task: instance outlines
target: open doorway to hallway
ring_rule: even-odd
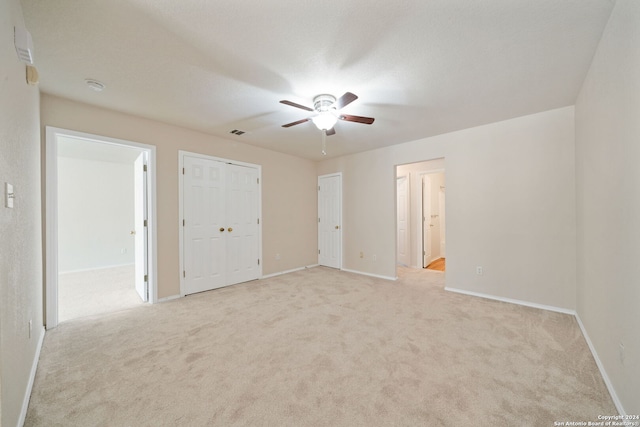
[[[112,145],[69,137],[59,137],[58,142],[58,316],[59,322],[89,315],[115,311],[142,304],[144,300],[135,291],[135,197],[134,162],[143,153],[138,149]]]
[[[438,271],[445,271],[446,249],[445,180],[444,159],[432,160],[397,166],[396,170],[397,198],[397,265],[412,268],[426,268]]]
[[[140,305],[155,298],[154,274],[154,214],[152,161],[155,157],[154,148],[146,145],[47,127],[46,174],[46,328],[53,328],[60,322],[90,315],[112,312]]]

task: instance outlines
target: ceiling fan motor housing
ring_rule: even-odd
[[[314,109],[318,112],[325,112],[329,111],[330,107],[335,103],[336,99],[334,96],[327,94],[322,94],[316,96],[313,101],[314,103]]]

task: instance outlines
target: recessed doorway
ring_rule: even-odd
[[[46,169],[46,325],[49,330],[60,322],[86,316],[116,311],[155,301],[155,282],[154,183],[153,166],[156,148],[152,146],[48,127],[47,132]]]
[[[396,173],[397,190],[396,194],[397,212],[397,265],[417,269],[426,268],[437,271],[444,271],[446,252],[445,183],[444,158],[396,166]]]

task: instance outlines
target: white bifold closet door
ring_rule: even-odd
[[[258,169],[203,158],[184,156],[183,201],[183,239],[184,262],[183,281],[185,295],[204,291],[259,278],[258,201]]]

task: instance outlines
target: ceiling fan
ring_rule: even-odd
[[[317,95],[313,100],[314,109],[312,108],[286,100],[281,100],[280,103],[312,112],[317,113],[310,117],[289,123],[281,126],[286,128],[310,121],[314,123],[319,130],[323,131],[323,135],[335,135],[335,131],[334,126],[338,120],[348,121],[357,123],[370,124],[374,123],[374,118],[342,114],[338,111],[357,99],[356,95],[350,92],[347,92],[337,99],[332,95],[326,94]]]

